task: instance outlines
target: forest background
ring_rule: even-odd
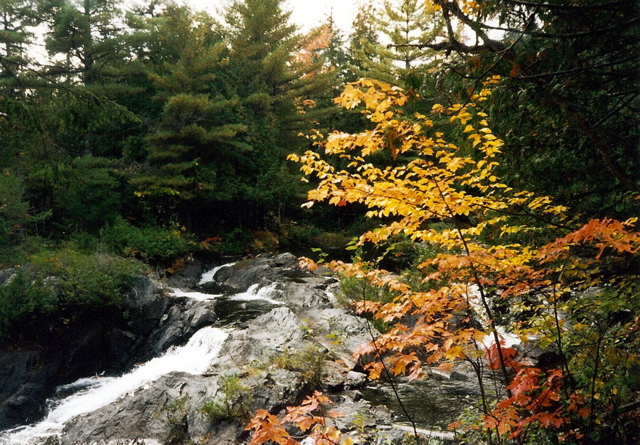
[[[555,231],[512,231],[519,244],[536,244],[563,237],[591,221],[627,221],[616,230],[626,244],[605,243],[618,257],[596,271],[601,283],[618,283],[627,295],[601,310],[614,326],[632,326],[638,320],[635,305],[637,278],[637,240],[630,237],[639,203],[638,96],[639,12],[638,1],[396,0],[361,7],[348,36],[338,30],[330,16],[315,30],[302,34],[292,25],[282,0],[237,0],[229,2],[218,18],[169,2],[151,1],[135,8],[114,0],[0,0],[0,263],[5,267],[30,266],[0,294],[0,338],[9,342],[31,340],[30,326],[65,322],[104,307],[118,308],[118,290],[144,261],[163,273],[174,273],[190,254],[212,261],[223,256],[282,250],[301,252],[311,248],[346,258],[345,246],[366,231],[391,224],[399,214],[396,207],[373,213],[365,197],[330,199],[335,206],[305,205],[309,188],[323,185],[323,172],[305,184],[290,156],[297,160],[333,131],[371,138],[385,150],[370,150],[372,164],[391,170],[413,159],[402,143],[408,140],[398,123],[399,116],[430,116],[451,144],[462,146],[472,137],[498,136],[502,140],[491,173],[510,188],[553,197],[554,205],[569,209],[552,221],[515,209],[510,215],[529,225],[551,225]],[[397,230],[390,238],[360,237],[358,257],[397,272],[424,263],[423,242],[410,230]],[[370,106],[381,100],[375,94],[334,100],[351,83],[365,77],[395,87],[382,93],[392,98],[399,87],[405,96],[378,119]],[[468,210],[429,215],[421,224],[467,230],[478,225],[479,212]],[[457,126],[461,111],[472,105],[491,120],[491,131],[482,119],[477,130]],[[598,347],[593,372],[583,377],[592,383],[591,409],[606,406],[595,399],[597,378],[603,370]],[[52,273],[63,277],[55,297],[44,279]],[[483,195],[468,182],[455,185],[456,190]],[[37,35],[44,35],[46,55],[37,49]],[[495,236],[481,240],[485,247],[505,240]],[[344,156],[330,168],[348,168]],[[481,162],[471,150],[465,163]],[[308,164],[305,173],[312,173],[317,166]],[[592,425],[605,417],[588,417]],[[534,211],[548,201],[535,201]]]

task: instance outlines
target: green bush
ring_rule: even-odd
[[[314,389],[320,387],[326,356],[317,347],[311,346],[302,351],[298,351],[286,352],[275,357],[274,359],[274,365],[280,368],[299,373],[301,381],[308,384]]]
[[[104,243],[112,248],[116,253],[128,256],[133,256],[153,263],[168,262],[193,251],[198,248],[198,244],[187,234],[183,228],[177,226],[171,229],[154,226],[137,227],[119,217],[114,224],[104,229],[102,233],[102,239]]]
[[[234,419],[239,418],[245,420],[249,420],[251,413],[251,395],[250,388],[242,383],[241,379],[235,374],[221,376],[218,382],[220,388],[220,392],[214,400],[205,402],[200,409],[203,415],[213,422],[229,419]]]
[[[122,294],[132,282],[134,278],[142,272],[142,265],[135,260],[104,254],[85,254],[70,250],[58,250],[49,255],[40,255],[32,259],[32,266],[38,278],[56,277],[56,287],[59,293],[60,301],[68,305],[97,307],[104,306],[119,306]]]
[[[99,312],[107,308],[117,309],[121,302],[122,295],[132,283],[133,279],[141,274],[143,270],[142,264],[134,260],[103,254],[86,254],[67,249],[62,249],[40,253],[31,257],[31,262],[17,270],[16,274],[0,287],[0,341],[8,339],[11,334],[18,332],[26,336],[32,328],[38,328],[44,318],[53,326],[61,326],[69,323],[89,312]]]
[[[5,339],[17,325],[27,325],[47,314],[53,312],[58,304],[56,292],[52,283],[41,279],[31,279],[29,272],[19,269],[7,284],[0,286],[0,342]]]
[[[168,444],[177,443],[185,443],[186,435],[186,418],[188,414],[187,403],[191,397],[188,396],[184,396],[167,403],[166,406],[157,414],[162,416],[167,431],[164,443]]]
[[[251,250],[251,247],[253,243],[253,236],[247,229],[236,228],[230,232],[226,233],[221,236],[221,243],[219,247],[220,253],[227,255],[244,254]]]

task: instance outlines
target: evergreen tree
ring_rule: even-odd
[[[118,0],[66,0],[62,2],[58,0],[51,0],[43,6],[43,11],[49,18],[51,28],[46,39],[46,48],[51,56],[63,55],[64,59],[56,63],[52,69],[52,73],[63,74],[74,83],[77,76],[84,85],[91,85],[97,82],[101,77],[108,76],[116,63],[122,60],[119,53],[122,48],[122,37],[124,30],[122,24],[122,12],[117,8]]]
[[[12,76],[24,66],[29,58],[27,51],[34,36],[33,29],[39,22],[39,18],[37,13],[31,0],[0,0],[0,78],[4,78]]]
[[[372,66],[375,65],[379,66],[378,72],[383,71],[387,73],[386,77],[390,77],[392,69],[386,62],[382,61],[378,50],[381,46],[374,18],[377,12],[371,0],[369,2],[361,4],[352,25],[353,31],[348,38],[348,45],[349,63],[351,74],[348,79],[351,82],[363,77],[371,77]]]
[[[253,224],[261,224],[265,215],[270,212],[282,215],[283,209],[291,210],[300,182],[285,159],[288,154],[308,145],[308,141],[299,135],[310,130],[327,111],[319,101],[330,89],[334,81],[334,73],[326,67],[324,57],[309,57],[309,44],[315,36],[301,36],[289,21],[290,11],[283,9],[284,0],[236,0],[226,10],[227,33],[230,44],[228,86],[238,94],[242,111],[241,120],[248,126],[244,141],[254,149],[245,156],[245,162],[257,175],[251,207],[256,211],[248,213]]]
[[[28,89],[34,86],[34,78],[28,66],[33,65],[29,52],[34,35],[33,28],[39,23],[38,15],[34,10],[34,6],[30,0],[0,0],[0,128],[2,136],[2,148],[0,152],[0,169],[15,165],[17,160],[17,155],[27,147],[28,141],[33,138],[35,121],[37,117],[33,108],[29,106],[29,102],[33,100],[33,94],[28,94]]]
[[[434,41],[438,35],[443,32],[445,24],[441,17],[433,12],[426,9],[424,1],[412,0],[385,0],[383,8],[383,14],[379,19],[379,26],[383,36],[383,40],[389,40],[388,51],[382,53],[382,57],[390,58],[395,68],[394,73],[395,77],[403,82],[405,88],[420,88],[421,78],[428,69],[437,65],[443,60],[442,55],[431,49],[423,47],[417,44]]]
[[[346,38],[343,33],[336,25],[333,13],[330,13],[326,18],[320,28],[326,37],[326,43],[321,52],[325,57],[327,66],[335,72],[335,81],[332,89],[334,97],[337,97],[346,83],[353,80],[350,74],[348,63],[349,57],[346,46],[347,45]]]
[[[149,55],[150,75],[155,93],[154,100],[162,107],[157,126],[145,139],[148,155],[148,167],[131,181],[136,189],[136,193],[163,222],[178,218],[181,222],[191,224],[193,209],[216,202],[227,202],[236,199],[243,190],[235,186],[248,178],[237,169],[243,162],[244,151],[249,147],[236,137],[247,129],[237,120],[237,98],[225,96],[224,84],[219,80],[228,60],[227,49],[211,17],[205,14],[195,14],[187,7],[168,5],[160,16],[154,20],[150,37],[154,50]]]
[[[359,65],[364,68],[363,73],[368,77],[399,85],[408,89],[420,90],[423,83],[423,79],[427,71],[441,62],[443,58],[440,54],[430,48],[422,47],[421,43],[433,41],[443,30],[445,25],[441,17],[432,11],[428,11],[424,2],[416,0],[384,0],[382,9],[372,16],[371,31],[380,36],[375,40],[361,39],[361,47],[355,54],[359,61]]]

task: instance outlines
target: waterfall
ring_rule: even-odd
[[[193,291],[184,291],[173,287],[170,291],[172,296],[181,297],[185,297],[196,300],[201,301],[205,301],[214,299],[223,295],[221,294],[209,294]]]
[[[278,292],[277,283],[272,283],[266,286],[262,286],[259,284],[253,284],[244,292],[226,296],[222,294],[210,294],[194,291],[185,291],[175,288],[169,289],[172,295],[178,297],[185,297],[200,301],[205,301],[215,299],[221,297],[225,297],[233,301],[252,301],[261,300],[276,305],[282,305],[284,302],[276,300],[270,297]],[[202,274],[201,278],[197,285],[202,285],[214,281],[214,276],[221,268],[231,267],[236,263],[228,263],[214,268]]]
[[[262,287],[256,284],[252,285],[247,291],[228,296],[227,299],[235,301],[250,301],[261,300],[276,305],[281,305],[285,303],[269,297],[277,292],[277,283],[272,283],[272,284]],[[222,294],[209,294],[193,291],[184,291],[173,287],[170,291],[172,296],[181,297],[185,297],[200,301],[205,301],[214,299],[225,296]]]
[[[200,280],[198,284],[201,285],[213,281],[213,278],[218,271],[223,268],[231,267],[236,264],[234,263],[230,263],[219,266],[218,266],[206,272],[202,275]]]
[[[113,402],[119,398],[127,396],[164,375],[173,372],[184,372],[196,375],[206,372],[214,358],[215,359],[228,335],[228,330],[211,327],[205,327],[196,332],[185,346],[172,348],[162,355],[140,365],[130,372],[119,377],[106,377],[100,376],[86,377],[58,388],[54,397],[47,402],[48,413],[45,419],[35,424],[17,427],[0,433],[0,445],[27,445],[44,438],[60,434],[66,422],[82,414],[92,412]],[[282,301],[274,300],[271,296],[278,294],[277,282],[263,287],[257,284],[253,285],[246,291],[233,295],[211,294],[171,289],[172,295],[200,301],[210,300],[220,298],[230,301],[254,301],[259,304],[283,305]],[[225,267],[232,267],[232,263],[219,266],[203,274],[199,284],[211,282],[217,271]]]
[[[276,305],[281,305],[285,302],[275,300],[269,297],[277,292],[277,283],[272,283],[272,284],[262,287],[256,284],[251,286],[247,291],[233,295],[229,298],[232,300],[241,301],[248,301],[261,300]]]
[[[212,360],[216,357],[228,335],[226,331],[218,328],[206,327],[195,333],[185,346],[172,348],[164,354],[149,361],[120,377],[103,377],[83,378],[71,384],[60,387],[58,392],[66,392],[77,389],[73,394],[57,402],[52,402],[51,409],[46,418],[37,424],[15,428],[0,434],[0,444],[12,445],[27,444],[36,439],[55,435],[61,431],[65,423],[76,416],[96,410],[113,402],[117,399],[131,393],[164,375],[173,372],[185,372],[193,374],[201,374],[207,371]]]

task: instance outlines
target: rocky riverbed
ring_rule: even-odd
[[[315,389],[320,389],[333,400],[332,410],[343,414],[333,421],[357,443],[403,443],[413,429],[396,423],[403,419],[386,385],[371,385],[361,367],[353,358],[353,351],[377,334],[369,324],[338,302],[341,288],[333,275],[312,274],[298,268],[297,258],[288,253],[242,261],[206,272],[198,262],[191,263],[180,273],[162,282],[145,277],[127,299],[131,316],[126,325],[114,326],[106,335],[112,348],[107,355],[119,357],[117,366],[106,367],[103,359],[88,357],[85,377],[89,379],[84,387],[78,382],[80,404],[87,404],[102,385],[102,392],[112,394],[89,411],[81,409],[69,419],[63,416],[57,426],[38,424],[30,429],[21,427],[45,415],[44,399],[53,395],[54,386],[72,381],[53,377],[60,367],[46,364],[46,355],[38,351],[3,352],[15,365],[1,370],[14,386],[5,385],[0,414],[5,431],[0,437],[0,443],[22,443],[99,444],[168,443],[233,444],[246,442],[249,438],[245,428],[248,418],[258,409],[266,409],[275,415],[284,412],[286,406],[299,403]],[[437,377],[448,385],[438,384],[437,379],[423,383],[423,394],[413,393],[413,410],[428,410],[438,415],[424,417],[422,433],[429,437],[431,426],[439,427],[454,419],[462,405],[453,409],[450,397],[474,398],[477,394],[469,376],[458,374]],[[131,388],[122,385],[122,380],[136,373],[151,373],[137,380],[143,383]],[[56,364],[83,354],[83,349],[69,351]],[[62,396],[52,412],[65,410],[69,401]],[[450,440],[450,434],[434,434],[440,442]],[[400,385],[400,390],[406,393],[410,387]],[[160,366],[167,366],[167,372],[160,372]],[[39,396],[29,399],[29,391]],[[186,366],[195,359],[198,365]]]

